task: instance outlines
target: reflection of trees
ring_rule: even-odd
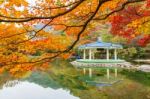
[[[50,76],[65,89],[69,89],[74,96],[77,96],[81,98],[79,99],[121,99],[119,98],[128,99],[146,99],[150,92],[150,91],[146,89],[148,89],[148,87],[142,85],[137,82],[129,80],[125,78],[123,82],[120,84],[114,85],[111,87],[107,87],[100,89],[96,87],[88,85],[84,82],[82,82],[79,78],[81,75],[82,74],[78,72],[67,62],[60,62],[58,61],[51,69],[51,70],[48,75]],[[144,80],[145,78],[145,76],[141,76],[143,77]]]
[[[52,66],[50,70],[48,70],[45,72],[36,72],[32,74],[28,79],[27,77],[27,80],[35,83],[40,85],[44,87],[50,87],[54,89],[62,88],[66,90],[70,90],[71,94],[73,94],[75,96],[80,97],[80,99],[93,99],[94,96],[94,99],[100,99],[104,96],[105,98],[104,94],[99,92],[96,87],[87,85],[86,83],[80,80],[79,81],[79,76],[81,76],[80,73],[79,73],[67,62],[59,62],[57,61],[59,60],[55,61],[53,66]],[[57,64],[60,63],[62,64]]]
[[[140,83],[144,85],[150,86],[150,73],[147,73],[139,71],[134,71],[136,72],[130,71],[125,70],[121,72],[123,73],[122,74],[129,78],[130,79],[131,79]]]
[[[12,87],[20,83],[20,81],[18,80],[11,80],[13,81],[9,81],[4,84],[3,87]]]
[[[40,85],[41,86],[45,88],[50,87],[54,89],[57,89],[62,87],[47,74],[49,73],[43,72],[35,72],[33,73],[32,73],[30,77],[25,80],[28,80],[29,82],[33,82]]]
[[[45,88],[49,88],[48,87],[55,89],[62,88],[66,90],[69,90],[71,94],[72,94],[75,96],[80,97],[80,99],[147,99],[147,95],[149,95],[150,91],[146,89],[148,89],[148,88],[138,83],[131,80],[125,79],[124,80],[122,83],[114,85],[111,87],[105,87],[100,89],[96,87],[92,86],[89,85],[79,79],[82,75],[72,67],[69,63],[70,62],[56,60],[50,68],[45,71],[34,71],[29,77],[23,78],[22,77],[21,81],[27,80],[30,82],[36,83]],[[7,76],[5,75],[1,76],[0,82],[0,86],[3,86],[6,82],[15,80],[13,78],[7,75]],[[17,84],[17,80],[16,83],[12,83],[12,85],[13,85]],[[143,79],[145,78],[142,75]]]
[[[11,76],[7,74],[1,74],[0,77],[0,90],[3,86],[7,87],[10,86],[8,87],[16,86],[14,85],[18,84],[19,81],[18,80],[14,80],[16,79]]]
[[[112,87],[108,87],[103,90],[103,92],[107,94],[108,95],[108,99],[149,99],[150,93],[150,89],[149,91],[148,87],[142,85],[137,82],[132,81],[134,80],[125,79],[124,80],[121,84],[115,85]]]

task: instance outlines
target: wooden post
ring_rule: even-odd
[[[109,49],[107,47],[106,52],[106,59],[109,60]]]
[[[89,68],[89,77],[92,77],[92,70],[93,69]]]
[[[111,78],[110,77],[110,72],[108,67],[107,69],[107,79]]]
[[[115,77],[117,77],[117,72],[118,72],[116,67],[115,70]]]
[[[114,57],[116,61],[117,59],[117,49],[114,49]]]

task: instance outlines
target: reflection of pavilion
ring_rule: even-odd
[[[79,50],[82,52],[82,56],[81,59],[76,59],[75,61],[71,62],[74,66],[79,68],[83,68],[84,73],[86,72],[86,68],[89,68],[89,75],[92,76],[92,68],[95,67],[106,67],[107,69],[107,76],[109,79],[109,69],[110,67],[114,67],[115,69],[115,74],[117,77],[117,68],[120,67],[127,67],[131,66],[131,65],[123,60],[119,59],[117,55],[117,50],[124,48],[121,46],[123,45],[110,43],[103,42],[100,40],[97,41],[92,43],[91,43],[79,46]]]

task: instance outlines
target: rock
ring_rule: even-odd
[[[145,72],[150,72],[150,65],[142,65],[138,67],[137,70],[139,70]]]

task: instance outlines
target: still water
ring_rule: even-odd
[[[111,76],[109,80],[108,80],[106,76],[106,70],[104,69],[95,69],[92,78],[89,77],[88,74],[84,75],[82,71],[83,70],[78,70],[72,67],[73,66],[68,63],[70,62],[62,61],[56,61],[48,69],[40,71],[35,70],[24,75],[27,75],[25,76],[19,77],[17,78],[5,73],[0,75],[0,99],[150,99],[150,74],[137,71],[135,71],[119,70],[119,73],[117,78],[114,77],[114,73],[112,69],[110,74]],[[109,82],[109,84],[105,83],[99,83],[102,82]],[[111,82],[117,82],[112,84]]]
[[[8,87],[3,87],[1,91],[0,89],[0,99],[63,99],[61,98],[68,99],[80,99],[76,97],[72,95],[71,96],[69,90],[63,90],[62,88],[58,89],[54,89],[49,87],[50,88],[45,88],[35,83],[33,83],[26,81],[22,81],[24,82],[17,82],[17,84],[11,87],[7,86]],[[13,81],[8,83],[11,85],[11,83],[16,83]]]

